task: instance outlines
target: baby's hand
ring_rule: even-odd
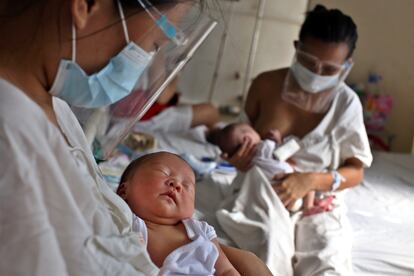
[[[328,212],[332,210],[334,207],[334,203],[335,195],[331,195],[324,198],[320,199],[313,199],[313,205],[312,207],[304,208],[303,214],[304,216],[308,216],[324,212]],[[313,197],[314,198],[314,194]]]
[[[272,140],[278,144],[281,144],[282,142],[282,136],[279,130],[275,129],[271,129],[273,130],[269,130],[269,131],[265,136],[264,138],[267,139]]]
[[[245,138],[240,148],[232,156],[228,156],[228,154],[224,152],[221,156],[221,158],[225,160],[241,171],[244,172],[248,171],[251,167],[252,166],[252,162],[251,162],[256,151],[256,145],[253,144],[250,138]]]

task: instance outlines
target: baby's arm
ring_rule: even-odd
[[[215,275],[230,276],[234,275],[239,276],[240,276],[239,272],[234,268],[221,248],[219,244],[217,239],[216,238],[211,240],[216,246],[219,252],[219,255],[217,260],[215,264],[215,271],[216,269]]]

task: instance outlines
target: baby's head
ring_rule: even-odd
[[[125,200],[131,209],[136,215],[145,220],[160,224],[175,224],[183,219],[190,218],[194,211],[195,187],[195,176],[193,170],[185,161],[175,154],[164,152],[159,152],[146,155],[131,162],[121,177],[121,182],[117,190],[117,194]]]
[[[253,145],[257,145],[261,140],[260,136],[249,124],[243,123],[234,123],[228,125],[224,128],[216,133],[210,140],[211,142],[215,144],[220,148],[222,152],[227,154],[230,156],[234,154],[239,148],[242,144],[245,139],[249,139]]]

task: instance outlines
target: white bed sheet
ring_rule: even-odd
[[[374,156],[374,161],[372,167],[367,169],[363,183],[356,188],[348,190],[346,197],[346,204],[348,208],[348,212],[354,235],[353,252],[353,263],[355,275],[414,275],[414,217],[412,213],[414,209],[414,156],[408,155],[376,152]],[[221,242],[234,245],[231,240],[221,229],[215,217],[215,213],[224,197],[235,174],[212,173],[197,183],[196,204],[196,217],[205,220],[214,226]],[[186,133],[168,134],[154,134],[158,140],[159,149],[179,153],[190,153],[197,157],[218,157],[217,148],[203,142],[202,127]]]
[[[366,171],[363,183],[359,186],[349,190],[346,196],[346,203],[354,235],[353,252],[353,264],[356,275],[414,275],[414,218],[413,214],[414,208],[414,157],[410,155],[375,152],[373,166]]]

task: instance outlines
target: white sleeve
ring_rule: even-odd
[[[49,199],[44,198],[41,188],[45,183],[40,183],[37,175],[36,166],[33,166],[33,162],[41,162],[41,160],[30,160],[29,158],[35,158],[31,152],[27,152],[26,156],[13,149],[14,144],[6,143],[0,136],[0,150],[1,154],[0,163],[1,170],[0,171],[0,238],[1,242],[0,251],[0,275],[69,275],[60,248],[55,229],[50,220],[47,208],[44,203]]]
[[[206,222],[202,221],[197,221],[199,225],[203,232],[209,240],[211,240],[217,238],[217,233],[216,235],[215,229]]]
[[[133,217],[133,219],[132,230],[140,234],[140,240],[139,242],[143,244],[146,248],[147,247],[148,241],[148,234],[146,225],[144,221],[140,218],[134,214]]]
[[[359,159],[365,167],[369,167],[371,164],[373,159],[367,135],[364,123],[362,107],[361,103],[355,94],[351,99],[344,107],[345,108],[337,127],[334,132],[334,135],[336,142],[339,146],[339,159],[341,165],[347,159],[353,157]]]

